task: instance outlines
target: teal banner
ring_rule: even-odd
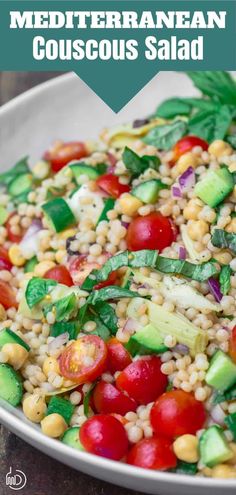
[[[116,113],[143,87],[161,70],[236,70],[236,0],[171,1],[167,0],[94,0],[76,1],[60,0],[56,1],[34,0],[13,1],[9,0],[0,0],[0,29],[1,37],[0,60],[0,70],[31,71],[73,71],[91,87]]]

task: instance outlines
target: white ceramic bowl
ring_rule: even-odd
[[[101,128],[145,116],[152,112],[157,104],[166,97],[179,95],[186,96],[195,94],[191,84],[183,74],[170,72],[166,72],[158,75],[116,116],[76,75],[70,74],[56,78],[33,89],[11,101],[0,109],[0,136],[1,164],[2,170],[10,167],[20,158],[29,154],[32,160],[36,160],[53,140],[60,138],[67,140],[90,138],[96,137]],[[148,493],[170,495],[178,493],[184,495],[210,495],[235,494],[236,488],[236,480],[216,480],[144,470],[108,460],[75,450],[58,441],[48,438],[41,433],[38,427],[29,422],[18,409],[13,408],[5,403],[0,402],[0,420],[9,429],[33,446],[58,460],[76,469],[113,483]]]

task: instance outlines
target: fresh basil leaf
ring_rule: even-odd
[[[185,99],[177,98],[172,98],[165,101],[158,106],[154,115],[165,119],[171,119],[177,116],[184,115],[184,116],[188,116],[191,110],[192,106],[185,101]]]
[[[50,293],[51,289],[58,283],[56,281],[49,279],[45,279],[38,277],[34,277],[28,282],[25,294],[26,301],[29,307],[30,308],[31,308],[42,300],[46,295]]]
[[[88,392],[85,393],[83,401],[84,411],[85,416],[88,417],[89,411],[89,407],[90,399],[92,395],[94,389],[97,383],[98,382],[94,382],[89,389]]]
[[[190,463],[183,461],[178,461],[176,468],[172,469],[171,468],[171,472],[180,473],[178,474],[194,475],[197,473],[198,469],[197,463]]]
[[[229,401],[236,399],[236,385],[233,385],[232,387],[224,392],[219,392],[221,391],[216,392],[214,396],[213,404],[218,404],[222,402]]]
[[[231,432],[233,436],[233,440],[236,441],[236,412],[235,412],[226,416],[224,421],[227,427]]]
[[[109,286],[103,288],[99,290],[96,290],[91,293],[87,299],[87,304],[95,305],[96,303],[120,298],[130,298],[139,297],[139,294],[137,292],[126,289],[121,287],[115,286]]]
[[[193,107],[192,108],[193,111],[198,110],[203,110],[213,112],[219,111],[220,105],[219,103],[208,99],[198,98],[185,98],[184,101]]]
[[[50,398],[47,409],[46,416],[52,414],[56,413],[63,417],[66,423],[69,425],[70,421],[75,409],[75,407],[69,400],[62,397],[56,396],[54,396]]]
[[[115,309],[109,304],[105,302],[100,302],[94,305],[94,309],[99,316],[99,317],[104,324],[110,331],[113,335],[115,335],[118,329],[118,319],[116,315]]]
[[[126,146],[122,155],[122,159],[127,169],[133,177],[137,176],[143,173],[146,169],[151,168],[158,170],[158,169],[160,165],[160,161],[159,157],[155,156],[150,156],[146,155],[142,157],[136,154],[134,151],[127,147]]]
[[[100,282],[106,281],[111,273],[116,270],[122,267],[138,268],[143,267],[154,267],[158,256],[158,251],[150,250],[139,250],[141,251],[131,252],[125,251],[108,259],[101,269],[97,270],[93,270],[88,276],[83,283],[81,287],[82,290],[90,290],[96,285]]]
[[[56,337],[64,333],[68,333],[69,335],[69,340],[75,340],[77,337],[79,330],[79,325],[78,321],[72,321],[68,322],[62,321],[61,322],[57,322],[52,325],[50,331],[50,335],[54,337]]]
[[[62,298],[57,301],[47,305],[43,308],[43,312],[45,316],[50,312],[54,312],[55,314],[55,319],[57,322],[61,322],[63,320],[67,321],[68,320],[69,320],[72,315],[74,315],[77,309],[77,299],[75,294],[73,293],[72,293]]]
[[[205,95],[211,98],[216,99],[223,104],[229,104],[236,105],[236,83],[233,77],[229,73],[225,71],[188,71],[187,74],[193,82],[196,87]]]
[[[173,273],[177,274],[182,275],[193,280],[201,282],[207,280],[218,273],[218,269],[216,268],[215,264],[211,262],[207,262],[200,264],[194,264],[184,260],[166,258],[159,255],[156,265],[157,270],[163,273]]]
[[[187,132],[187,124],[181,120],[177,120],[170,124],[161,125],[157,126],[150,130],[148,134],[142,139],[147,144],[152,145],[161,150],[170,150],[178,140],[184,136]]]
[[[229,265],[226,265],[222,267],[219,277],[220,287],[220,289],[223,294],[223,295],[227,295],[230,289],[231,285],[231,281],[230,279],[232,271]]]
[[[230,107],[225,105],[220,107],[218,111],[216,112],[205,110],[197,112],[189,121],[189,133],[197,136],[209,142],[219,139],[224,139],[232,120],[232,113]]]
[[[16,165],[9,170],[1,174],[0,175],[0,183],[2,183],[6,185],[9,185],[11,181],[21,174],[26,173],[30,171],[28,164],[28,157],[25,157],[16,163]]]
[[[101,221],[107,221],[108,219],[107,215],[108,211],[109,211],[114,208],[115,200],[116,199],[110,198],[104,198],[104,207],[99,218],[97,222],[97,226]]]
[[[108,166],[107,164],[103,163],[98,163],[95,168],[98,172],[98,173],[102,175],[106,173]]]
[[[232,252],[236,254],[236,234],[227,232],[225,230],[219,229],[215,229],[213,232],[211,239],[211,243],[216,247],[223,248],[227,248],[231,250]]]

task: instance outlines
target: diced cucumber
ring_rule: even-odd
[[[2,363],[0,366],[0,398],[5,400],[13,406],[17,406],[21,402],[23,395],[23,390],[22,381],[19,374],[10,366]]]
[[[230,358],[230,357],[220,350],[218,350],[214,355],[211,361],[210,366],[206,374],[206,383],[211,386],[217,389],[217,390],[224,391],[230,388],[236,381],[236,366]]]
[[[140,184],[132,189],[131,194],[139,199],[144,203],[148,204],[152,203],[151,204],[156,202],[158,198],[160,190],[168,187],[164,184],[163,184],[161,180],[157,179],[151,179],[153,180],[146,181]]]
[[[83,162],[79,163],[74,163],[70,165],[70,167],[72,171],[76,181],[79,186],[83,183],[80,179],[81,175],[85,175],[90,178],[88,179],[95,180],[101,175],[97,169],[93,166],[87,164]]]
[[[218,464],[229,460],[233,457],[233,453],[228,444],[222,428],[217,425],[212,425],[201,435],[199,443],[200,455],[200,459],[203,464],[209,467],[213,467]]]
[[[233,175],[230,173],[226,167],[223,167],[218,170],[209,170],[204,178],[197,182],[195,189],[195,194],[205,203],[214,208],[220,203],[233,191],[234,185]]]
[[[65,420],[67,424],[69,424],[73,413],[75,408],[75,407],[70,401],[60,397],[56,396],[55,396],[50,399],[48,406],[47,412],[47,416],[48,415],[56,413],[61,415]]]
[[[9,215],[9,213],[6,209],[5,207],[1,206],[0,207],[0,225],[4,225],[4,224],[6,221]]]
[[[115,200],[116,199],[111,198],[109,198],[104,200],[105,202],[105,204],[101,214],[98,220],[97,224],[99,224],[101,221],[108,220],[107,216],[107,212],[113,209],[114,208]]]
[[[232,413],[225,417],[225,423],[228,428],[232,433],[233,435],[234,441],[236,441],[236,412],[234,413]]]
[[[72,427],[67,430],[66,431],[61,439],[62,442],[67,445],[78,450],[84,450],[79,438],[79,432],[80,428],[75,426],[73,427]]]
[[[42,205],[42,208],[50,224],[55,230],[56,232],[60,232],[64,230],[77,222],[71,209],[63,198],[58,197]]]
[[[34,256],[34,257],[27,261],[24,267],[24,272],[26,273],[35,271],[34,270],[34,269],[38,262],[38,260],[36,256]]]
[[[25,348],[28,351],[30,351],[30,349],[29,345],[14,332],[7,328],[6,328],[0,331],[0,349],[6,344],[11,343],[18,344]]]
[[[16,197],[20,195],[26,191],[29,191],[32,185],[32,175],[28,173],[24,173],[26,174],[21,174],[17,176],[12,180],[8,186],[8,192],[11,196]]]
[[[136,333],[132,335],[128,342],[126,346],[127,349],[131,354],[133,356],[137,354],[143,355],[144,354],[150,354],[154,353],[156,354],[160,354],[167,351],[167,347],[163,344],[163,339],[159,333],[157,328],[153,324],[148,324]]]

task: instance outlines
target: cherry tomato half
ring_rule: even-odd
[[[10,260],[8,255],[8,251],[2,246],[0,246],[0,270],[6,270],[10,271],[13,265],[12,264]]]
[[[232,360],[236,363],[236,326],[234,326],[232,330],[229,342],[229,354]]]
[[[157,399],[151,410],[150,418],[152,427],[157,435],[162,435],[171,438],[186,434],[195,434],[198,430],[202,428],[206,419],[206,415],[204,407],[202,403],[196,400],[192,394],[181,390],[174,390],[165,393]]]
[[[57,281],[57,282],[68,286],[72,286],[73,285],[73,281],[69,272],[66,267],[62,265],[58,265],[50,269],[44,274],[44,278],[48,279],[52,279]]]
[[[132,359],[129,353],[125,347],[115,337],[113,337],[107,342],[108,354],[108,363],[107,365],[108,369],[111,373],[115,373],[117,371],[121,371],[129,365],[132,361]]]
[[[92,270],[101,268],[101,265],[95,262],[87,262],[87,255],[80,255],[72,258],[69,264],[69,271],[73,281],[74,285],[82,285],[87,276],[91,273]],[[117,276],[116,271],[113,271],[109,276],[107,280],[98,284],[94,286],[94,289],[100,289],[103,287],[115,284]],[[104,256],[104,260],[105,262],[108,256]]]
[[[207,151],[209,146],[209,144],[204,140],[196,136],[186,136],[182,138],[181,138],[175,145],[173,149],[174,157],[173,156],[173,161],[175,162],[184,154],[192,150],[194,147],[199,146],[205,151]]]
[[[97,185],[110,196],[114,198],[119,198],[121,194],[125,193],[130,191],[130,186],[128,185],[121,184],[118,177],[112,174],[104,174],[97,179]]]
[[[127,463],[133,465],[147,469],[164,470],[176,467],[177,459],[174,453],[172,448],[172,444],[170,440],[166,438],[154,438],[144,439],[135,444],[131,449],[128,454],[127,459]]]
[[[124,427],[118,419],[111,415],[100,414],[102,415],[96,415],[89,419],[81,426],[79,434],[81,443],[87,451],[96,455],[115,460],[120,460],[125,456],[128,450],[128,438]]]
[[[174,233],[172,223],[169,219],[158,212],[154,212],[150,214],[145,216],[139,216],[132,220],[128,228],[127,233],[126,240],[128,249],[132,251],[136,251],[144,249],[157,250],[161,251],[172,243],[174,239]]]
[[[11,218],[16,214],[16,212],[12,212],[8,218],[5,224],[5,227],[7,231],[7,240],[8,240],[13,243],[20,243],[23,237],[24,233],[23,229],[22,232],[19,234],[14,234],[12,230],[13,227],[10,222]]]
[[[2,304],[6,310],[10,308],[13,307],[17,308],[18,306],[13,290],[8,283],[1,280],[0,281],[0,304]]]
[[[93,401],[95,408],[98,413],[116,413],[124,416],[127,412],[132,411],[136,411],[138,406],[135,400],[131,399],[122,392],[117,389],[113,384],[102,381],[96,385],[93,394]]]
[[[107,353],[107,349],[106,345],[102,339],[95,335],[88,335],[80,338],[68,346],[62,353],[59,358],[59,366],[62,376],[79,384],[89,381],[93,381],[99,377],[106,369]]]
[[[129,365],[121,372],[116,380],[116,384],[119,389],[126,392],[129,396],[135,400],[140,404],[147,404],[157,399],[166,389],[168,381],[166,376],[161,371],[161,362],[159,358],[155,356],[145,356],[133,362]]]
[[[44,155],[44,159],[50,162],[53,172],[57,172],[60,170],[72,160],[78,160],[89,155],[88,150],[83,142],[68,142],[66,143],[61,143],[50,150],[47,151]]]

